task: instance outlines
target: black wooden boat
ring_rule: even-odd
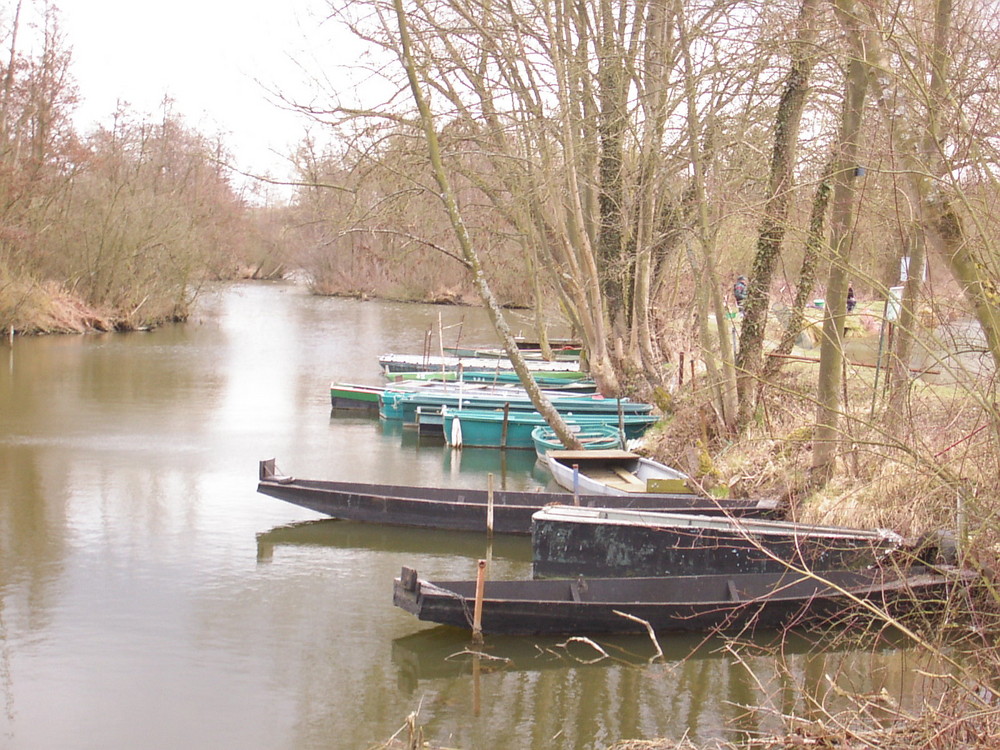
[[[488,490],[420,487],[299,479],[280,475],[276,472],[274,459],[260,461],[258,492],[337,518],[361,522],[428,528],[474,531],[487,530]],[[632,496],[578,495],[579,505],[650,510],[762,516],[776,513],[777,503],[772,500],[718,500],[691,495],[646,493]],[[493,494],[493,528],[495,533],[529,534],[532,515],[547,504],[573,502],[574,496],[562,492],[495,490]]]
[[[660,513],[653,511],[550,505],[533,515],[532,536],[533,573],[537,577],[598,576],[608,577],[686,575],[713,573],[780,573],[790,565],[812,570],[864,567],[877,563],[907,544],[901,535],[885,529],[869,530],[805,524],[757,518],[742,518],[682,513]]]
[[[915,607],[923,612],[939,609],[955,585],[968,585],[977,576],[971,571],[943,568],[935,569],[913,568],[904,577],[892,569],[840,570],[807,575],[787,571],[783,573],[627,578],[593,578],[498,581],[485,581],[481,625],[483,634],[581,634],[646,632],[646,622],[656,631],[721,631],[766,629],[808,624],[840,618],[861,601],[898,616]],[[394,583],[393,604],[424,620],[465,629],[473,628],[476,580],[432,582],[418,578],[417,571],[405,567]]]

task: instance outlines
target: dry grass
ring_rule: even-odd
[[[958,542],[962,563],[984,573],[982,590],[950,601],[941,619],[926,618],[920,623],[924,649],[949,653],[955,661],[947,676],[934,682],[921,710],[914,715],[898,711],[871,712],[864,704],[808,724],[789,722],[786,734],[735,744],[720,742],[702,746],[698,750],[713,748],[815,748],[907,750],[983,749],[1000,747],[1000,699],[993,693],[1000,673],[1000,652],[996,644],[1000,626],[1000,586],[994,583],[1000,552],[1000,432],[991,383],[973,380],[935,384],[914,379],[900,410],[891,414],[881,385],[874,396],[874,369],[850,366],[847,371],[847,405],[840,419],[844,440],[835,478],[819,491],[809,487],[816,364],[790,361],[775,381],[766,385],[755,420],[737,440],[722,433],[705,391],[688,385],[673,396],[673,417],[649,439],[649,452],[736,496],[782,498],[789,506],[789,516],[805,522],[890,528],[912,539],[944,530]],[[622,740],[608,750],[693,750],[688,740]]]
[[[967,550],[985,566],[994,567],[1000,537],[995,530],[1000,512],[1000,452],[996,419],[984,405],[980,389],[914,382],[901,414],[890,418],[881,391],[873,403],[874,370],[851,367],[847,380],[847,406],[840,420],[844,441],[835,479],[817,492],[809,483],[816,369],[814,364],[791,362],[764,390],[755,420],[737,440],[722,433],[705,391],[687,386],[674,394],[671,420],[649,436],[648,452],[669,464],[676,465],[710,486],[721,485],[734,497],[774,497],[786,502],[797,521],[891,528],[911,538],[946,528],[962,533],[966,541],[975,543]]]

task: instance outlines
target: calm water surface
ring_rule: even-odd
[[[469,643],[462,633],[425,624],[391,605],[392,579],[406,563],[430,578],[473,578],[477,558],[491,555],[494,577],[530,576],[529,541],[500,537],[490,550],[479,535],[366,527],[331,520],[255,492],[258,460],[275,456],[282,471],[305,477],[484,488],[488,472],[509,487],[534,487],[546,482],[528,453],[473,451],[458,454],[367,418],[330,415],[328,389],[331,380],[379,384],[378,353],[421,351],[426,333],[446,326],[445,342],[492,342],[482,311],[312,297],[291,285],[249,284],[224,288],[204,298],[191,322],[144,334],[47,337],[0,345],[0,747],[10,749],[306,749],[372,747],[392,736],[413,711],[430,741],[463,749],[601,748],[620,738],[737,736],[778,726],[777,715],[810,714],[810,699],[827,696],[831,678],[847,691],[888,693],[907,704],[920,691],[912,652],[896,647],[820,653],[799,640],[787,645],[785,659],[690,636],[661,638],[666,658],[649,665],[653,649],[648,638],[601,639],[605,659],[586,643],[490,638],[488,661],[460,655]]]

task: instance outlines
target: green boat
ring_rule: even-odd
[[[378,412],[380,401],[384,388],[377,386],[362,385],[346,383],[332,382],[330,388],[331,408],[341,410],[350,410]]]
[[[444,412],[444,434],[446,442],[452,447],[474,447],[535,450],[532,431],[535,427],[548,425],[545,420],[537,411],[526,412],[473,409],[449,409]],[[620,420],[624,428],[624,437],[628,440],[640,438],[649,427],[657,421],[657,417],[651,414],[574,414],[561,414],[567,424],[588,427],[599,425],[618,425]]]

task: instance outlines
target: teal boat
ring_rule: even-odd
[[[466,381],[450,382],[424,381],[406,381],[388,385],[383,388],[379,403],[379,414],[384,419],[413,423],[418,409],[439,409],[443,406],[458,408],[485,404],[485,408],[502,408],[506,403],[520,402],[527,398],[526,393],[519,385],[509,384],[494,385],[490,383]]]
[[[484,384],[456,383],[445,384],[423,383],[420,387],[386,388],[381,398],[380,415],[385,419],[399,419],[406,423],[414,422],[417,409],[423,407],[458,409],[506,409],[513,412],[534,412],[535,408],[526,391],[516,386],[488,386]],[[559,391],[544,391],[545,395],[559,413],[607,415],[604,421],[614,421],[619,413],[626,415],[651,413],[652,405],[625,399],[609,399],[593,394],[578,394]]]
[[[499,385],[511,384],[522,385],[517,373],[511,371],[497,372],[468,372],[460,373],[456,371],[387,372],[386,377],[390,383],[407,381],[478,382]],[[579,393],[594,393],[597,388],[595,381],[585,373],[568,371],[552,373],[532,373],[532,379],[542,388],[552,390],[569,390]]]
[[[570,425],[570,430],[581,444],[584,450],[624,449],[624,445],[621,433],[617,425],[604,424],[591,426],[577,425]],[[547,452],[551,450],[563,450],[565,447],[552,428],[546,425],[533,428],[531,434],[536,453],[540,458],[544,458]]]
[[[535,427],[548,425],[545,420],[538,412],[527,412],[474,409],[449,409],[444,412],[444,434],[446,442],[452,447],[478,447],[535,450],[532,431]],[[598,425],[618,425],[620,420],[624,427],[624,439],[629,440],[641,437],[649,427],[658,420],[653,414],[583,414],[574,413],[561,415],[568,424],[590,427]]]

